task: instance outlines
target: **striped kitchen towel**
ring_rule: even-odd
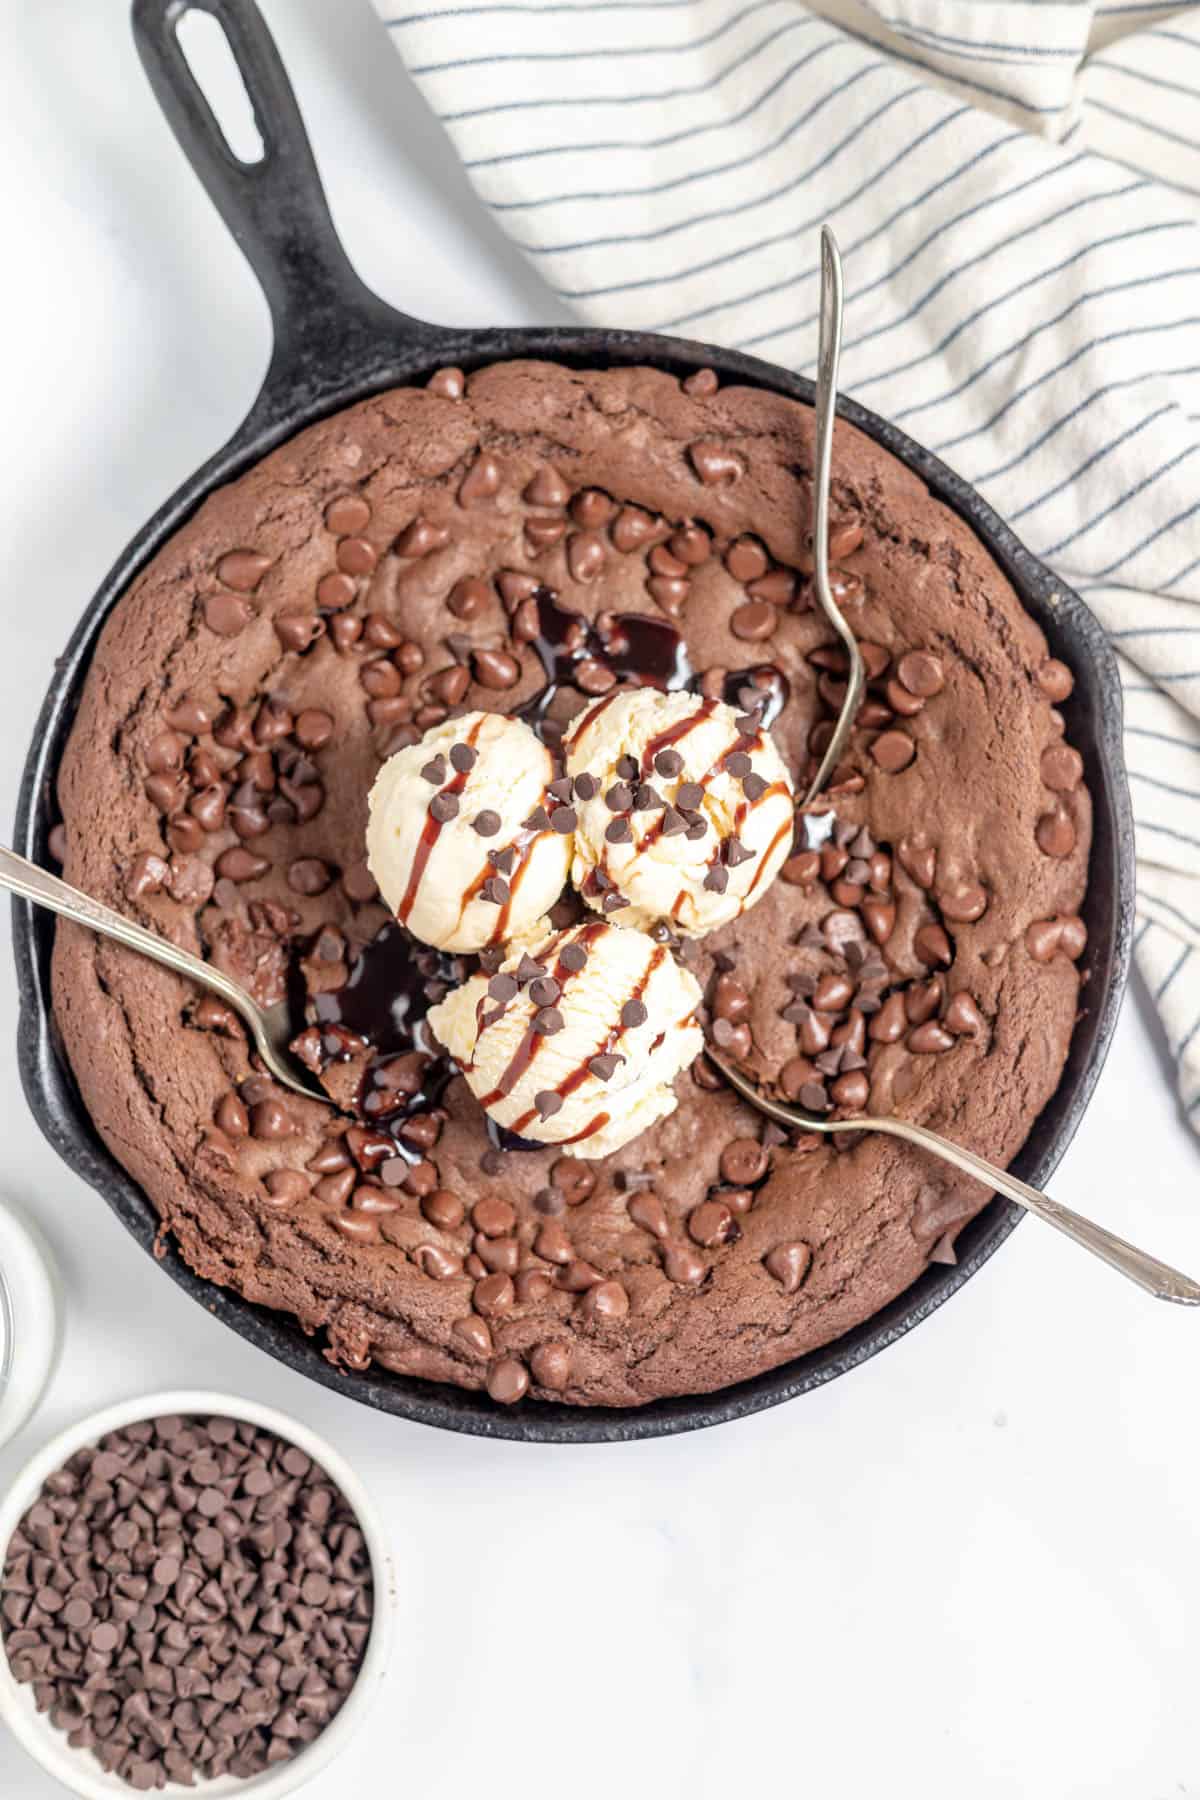
[[[376,0],[406,65],[450,136],[481,199],[558,295],[591,322],[672,332],[735,346],[812,374],[817,337],[817,226],[832,222],[846,258],[845,390],[941,454],[1081,593],[1110,632],[1121,659],[1139,858],[1138,959],[1179,1067],[1182,1105],[1200,1129],[1200,6],[1101,5],[1085,0],[824,0],[820,12],[791,0],[416,0]]]

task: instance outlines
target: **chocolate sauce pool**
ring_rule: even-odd
[[[414,938],[399,922],[390,921],[349,959],[347,981],[337,990],[308,995],[297,959],[291,966],[288,995],[294,1037],[313,1025],[320,1029],[323,1068],[368,1053],[354,1100],[355,1113],[395,1143],[395,1152],[415,1161],[420,1153],[399,1136],[406,1121],[437,1106],[456,1065],[437,1047],[425,1022],[428,1010],[471,973],[476,960],[442,953]],[[537,590],[539,633],[532,643],[546,674],[545,686],[516,713],[556,749],[562,732],[547,715],[561,689],[576,689],[584,699],[611,673],[617,684],[702,693],[704,678],[692,669],[681,633],[666,619],[633,613],[601,614],[595,624],[563,607],[550,589]],[[770,663],[725,673],[719,698],[738,708],[767,696],[761,722],[768,727],[786,706],[791,691],[786,676]],[[489,1123],[489,1138],[495,1148],[529,1150],[545,1147]]]
[[[618,685],[651,686],[667,691],[702,692],[703,677],[692,669],[681,633],[665,618],[634,613],[604,613],[592,625],[581,615],[564,608],[553,591],[542,586],[534,597],[538,608],[539,634],[532,642],[546,675],[546,685],[516,713],[537,731],[544,726],[551,703],[562,687],[575,687],[585,664],[613,674]],[[742,691],[748,687],[769,695],[762,722],[769,727],[785,706],[791,693],[786,676],[772,664],[762,664],[726,673],[720,698],[730,705],[742,705]]]

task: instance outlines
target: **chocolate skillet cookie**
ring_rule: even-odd
[[[423,1012],[480,965],[417,946],[381,906],[363,861],[367,795],[382,758],[462,710],[519,713],[556,749],[565,720],[624,680],[727,698],[771,732],[801,792],[841,701],[844,666],[809,591],[811,411],[776,395],[643,369],[593,373],[518,362],[379,396],[309,429],[206,503],[114,609],[96,652],[59,778],[67,879],[229,970],[265,1002],[291,995],[300,1047],[347,1111],[285,1095],[256,1069],[237,1021],[166,972],[68,925],[58,928],[54,1005],[92,1119],[197,1271],[322,1333],[330,1360],[572,1402],[626,1405],[733,1383],[836,1337],[902,1291],[984,1203],[983,1190],[879,1136],[786,1139],[735,1100],[702,1057],[678,1082],[675,1114],[603,1162],[490,1140],[481,1111],[423,1027]],[[1072,681],[971,531],[882,448],[838,424],[832,541],[838,595],[862,644],[871,686],[825,811],[802,822],[793,855],[754,911],[696,941],[658,936],[700,979],[710,1037],[775,1091],[817,1110],[897,1112],[1009,1162],[1059,1080],[1079,1001],[1090,800],[1057,710]],[[506,876],[499,864],[489,898],[502,910]]]

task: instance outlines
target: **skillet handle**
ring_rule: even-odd
[[[275,395],[319,399],[325,386],[343,391],[347,383],[378,368],[381,347],[400,352],[428,344],[432,353],[442,330],[392,308],[361,281],[338,238],[294,92],[272,38],[254,0],[132,0],[132,29],[137,51],[161,107],[179,143],[260,282],[271,311],[275,339],[271,364],[251,417],[256,428],[271,422]],[[234,155],[178,41],[178,25],[191,10],[209,13],[222,27],[248,94],[263,147],[262,159],[249,164]]]

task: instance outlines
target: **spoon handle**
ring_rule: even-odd
[[[1200,1284],[1155,1258],[1095,1222],[1080,1215],[1006,1171],[996,1168],[979,1155],[917,1124],[883,1117],[862,1121],[870,1128],[920,1145],[942,1159],[1004,1194],[1099,1258],[1157,1298],[1188,1305],[1200,1304]]]
[[[7,848],[0,845],[0,887],[109,938],[220,995],[254,1028],[253,1004],[240,985],[207,962],[104,905]]]
[[[864,668],[857,640],[834,599],[830,582],[828,555],[830,486],[843,312],[843,280],[841,260],[835,237],[828,225],[821,228],[821,274],[813,490],[813,540],[814,584],[819,604],[844,646],[848,658],[847,689],[834,731],[803,803],[809,806],[819,795],[840,760],[864,690]]]

